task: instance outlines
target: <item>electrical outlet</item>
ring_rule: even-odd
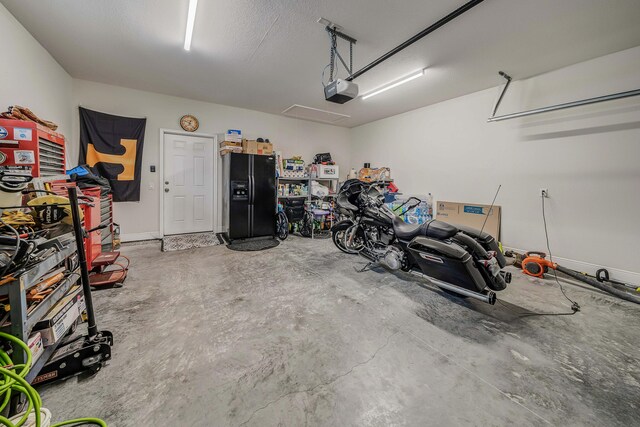
[[[549,198],[549,193],[547,188],[540,188],[539,192],[539,196],[546,198]]]

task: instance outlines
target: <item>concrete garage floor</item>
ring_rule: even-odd
[[[222,246],[161,254],[156,243],[124,247],[123,252],[133,260],[130,275],[124,288],[94,292],[100,327],[113,331],[116,340],[111,363],[94,378],[80,381],[74,379],[41,389],[45,405],[53,411],[55,420],[83,416],[100,416],[111,426],[308,426],[541,425],[586,425],[627,426],[640,425],[640,307],[573,285],[566,285],[568,293],[582,304],[582,312],[573,316],[525,316],[528,310],[554,312],[570,309],[552,280],[543,282],[514,273],[514,282],[500,297],[504,303],[493,307],[420,287],[423,282],[406,275],[377,270],[358,273],[353,268],[365,264],[360,258],[341,254],[329,240],[314,240],[292,237],[276,248],[261,252],[234,252]]]

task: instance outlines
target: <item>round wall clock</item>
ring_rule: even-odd
[[[182,116],[180,120],[180,124],[181,126],[185,131],[192,132],[196,131],[199,127],[199,123],[198,119],[194,116],[189,114]]]

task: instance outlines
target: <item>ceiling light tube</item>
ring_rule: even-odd
[[[186,30],[185,36],[184,49],[188,51],[190,50],[196,14],[198,0],[190,0],[189,3]]]
[[[425,69],[420,70],[400,79],[389,82],[367,93],[362,95],[363,100],[379,94],[396,87],[406,83],[420,77],[424,75]]]

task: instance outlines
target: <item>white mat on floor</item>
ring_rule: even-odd
[[[162,240],[162,251],[172,251],[213,246],[221,244],[219,240],[214,232],[207,232],[203,233],[196,233],[165,236]]]

